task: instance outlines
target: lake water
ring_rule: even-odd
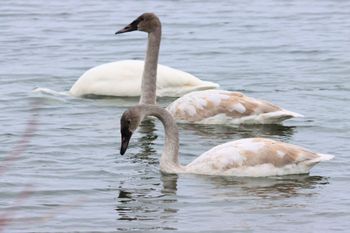
[[[75,1],[13,0],[0,3],[0,190],[0,232],[169,232],[350,232],[350,107],[350,1],[276,1],[203,1],[199,0],[177,1]],[[58,92],[66,92],[84,71],[96,65],[122,59],[144,59],[147,34],[138,32],[117,36],[113,34],[147,10],[157,13],[163,22],[163,36],[159,63],[190,72],[202,79],[218,82],[223,89],[241,91],[251,96],[267,100],[293,111],[303,114],[305,118],[289,120],[281,126],[243,126],[237,127],[180,125],[181,163],[186,164],[211,147],[232,140],[258,136],[271,138],[299,145],[318,152],[335,154],[334,160],[317,165],[309,175],[266,178],[213,177],[194,175],[166,176],[159,172],[158,159],[163,146],[164,134],[162,126],[158,121],[146,121],[130,142],[130,148],[124,156],[119,155],[119,119],[123,111],[137,102],[138,98],[101,98],[93,99],[75,98],[63,95],[31,92],[36,87],[48,88]],[[160,103],[165,106],[174,99],[160,99]]]

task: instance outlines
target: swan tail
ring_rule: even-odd
[[[294,112],[283,109],[281,112],[283,112],[283,114],[287,116],[288,114],[288,116],[297,118],[304,117],[304,115]]]
[[[198,86],[208,89],[216,89],[220,87],[220,85],[216,83],[208,81],[203,81],[202,80],[201,85]]]
[[[327,161],[332,159],[336,156],[329,154],[324,154],[318,153],[319,157],[319,161]]]
[[[170,97],[180,97],[191,92],[197,91],[201,91],[211,89],[217,89],[219,86],[219,84],[207,81],[202,81],[198,84],[194,85],[189,85],[185,86],[185,85],[180,88],[178,88],[175,90],[172,88],[162,88],[158,90],[157,91],[158,96],[163,97],[167,96]]]
[[[282,110],[273,112],[266,113],[261,115],[260,118],[261,118],[261,122],[265,124],[273,124],[280,123],[285,120],[295,117],[304,117],[304,116],[298,113],[297,113],[283,109]]]
[[[200,84],[193,86],[189,87],[187,91],[187,93],[195,91],[200,91],[204,90],[217,89],[221,86],[220,85],[216,83],[208,81],[201,81]]]
[[[325,154],[317,153],[318,157],[315,158],[310,160],[305,161],[305,164],[309,167],[311,167],[315,165],[320,162],[325,161],[326,161],[330,160],[334,158],[334,155],[329,154]]]

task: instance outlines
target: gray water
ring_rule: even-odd
[[[169,232],[349,232],[350,224],[350,143],[350,79],[350,1],[276,1],[203,1],[199,0],[177,1],[75,1],[13,0],[0,3],[0,227],[0,232]],[[159,14],[163,24],[163,36],[160,58],[160,63],[189,72],[203,79],[218,82],[223,89],[239,91],[251,96],[267,100],[293,111],[304,114],[305,118],[286,121],[282,126],[243,126],[237,127],[180,125],[181,163],[186,164],[211,147],[232,140],[249,137],[267,137],[299,145],[318,152],[335,154],[334,160],[317,165],[309,175],[263,178],[214,177],[194,175],[167,176],[159,172],[158,161],[164,138],[163,126],[157,121],[146,121],[130,142],[130,148],[124,156],[119,155],[119,119],[123,111],[137,102],[137,98],[75,98],[63,95],[31,92],[36,87],[48,88],[58,92],[68,91],[83,72],[96,65],[121,59],[143,59],[146,45],[146,34],[138,32],[117,36],[113,34],[147,10]],[[160,103],[165,106],[174,99],[160,99]]]

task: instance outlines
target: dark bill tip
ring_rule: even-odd
[[[120,34],[124,33],[138,30],[138,26],[139,24],[143,19],[143,17],[139,17],[132,22],[122,29],[116,32],[115,34]]]
[[[138,22],[135,21],[133,22],[122,29],[116,32],[115,34],[120,34],[124,33],[138,30]]]
[[[120,152],[121,155],[124,155],[128,147],[129,142],[132,134],[130,133],[126,134],[128,135],[122,135],[122,139],[121,143]]]
[[[122,143],[120,150],[120,154],[123,155],[124,155],[128,147],[128,142],[126,143]]]
[[[120,34],[125,33],[130,31],[132,31],[127,28],[124,28],[120,30],[115,33],[116,34]]]

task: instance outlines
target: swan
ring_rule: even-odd
[[[315,153],[301,147],[269,139],[261,138],[249,138],[228,142],[217,146],[202,154],[186,166],[180,165],[179,160],[179,132],[175,121],[171,114],[165,109],[156,105],[151,105],[139,104],[128,109],[123,113],[120,121],[121,141],[120,155],[126,152],[131,137],[143,119],[148,116],[153,116],[159,119],[163,124],[165,131],[165,143],[162,154],[160,158],[160,170],[165,173],[175,174],[176,173],[189,173],[207,175],[234,176],[250,176],[254,177],[275,176],[295,174],[307,174],[314,165],[322,161],[333,159],[333,155]]]
[[[69,92],[71,96],[79,97],[89,95],[120,96],[118,97],[126,96],[131,97],[140,96],[141,90],[141,79],[144,66],[144,61],[138,60],[122,60],[100,65],[92,68],[87,71],[74,83]],[[215,83],[201,80],[189,73],[163,65],[158,64],[157,75],[157,95],[161,97],[179,97],[189,92],[199,90],[214,89],[219,87],[219,85]]]
[[[272,124],[279,123],[287,119],[294,117],[302,117],[302,115],[284,109],[265,101],[246,96],[243,93],[220,90],[203,90],[188,93],[176,100],[166,108],[178,122],[200,124]],[[124,28],[115,33],[119,34],[134,31],[143,31],[148,33],[148,46],[146,54],[145,68],[143,73],[140,104],[156,104],[156,93],[157,65],[161,36],[161,23],[158,17],[152,13],[144,13]]]
[[[145,62],[137,60],[124,60],[103,64],[88,70],[74,83],[69,92],[73,96],[99,95],[112,96],[141,96],[141,76],[143,80],[151,79],[154,83],[154,88],[153,92],[160,96],[178,97],[183,95],[192,91],[219,88],[218,84],[207,81],[203,81],[196,77],[186,72],[162,65],[158,65],[158,56],[160,40],[160,28],[149,34],[148,53],[147,51]],[[156,84],[156,79],[152,79],[153,76],[159,78]]]

